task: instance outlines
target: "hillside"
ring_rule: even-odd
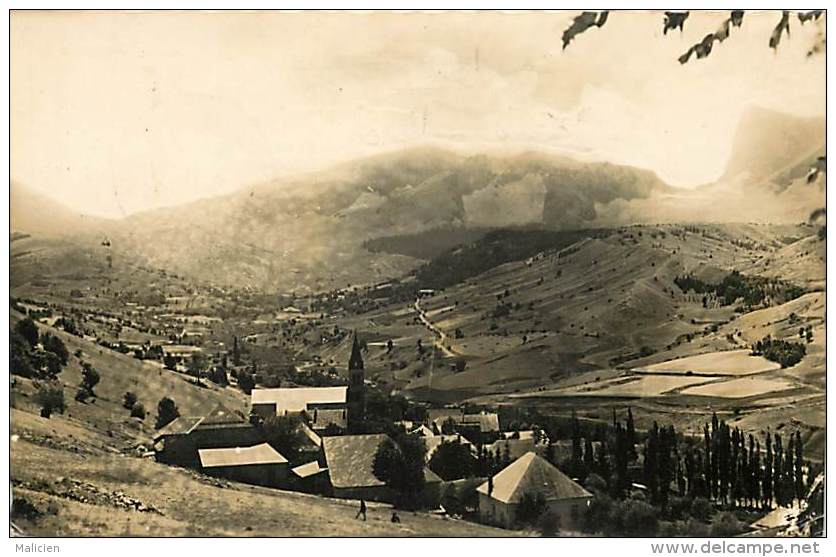
[[[402,513],[402,524],[391,525],[387,505],[369,504],[369,522],[354,521],[357,503],[244,485],[210,478],[184,469],[170,467],[140,455],[150,447],[157,400],[166,395],[174,398],[182,415],[205,415],[218,404],[234,410],[246,411],[247,397],[234,388],[197,387],[184,376],[115,352],[44,325],[38,325],[42,332],[51,332],[64,340],[71,354],[81,349],[81,357],[102,373],[95,402],[79,403],[73,397],[81,377],[80,358],[74,355],[59,377],[64,386],[67,410],[48,419],[40,417],[31,397],[35,389],[29,380],[14,376],[11,397],[11,481],[14,494],[32,502],[42,515],[15,522],[29,536],[191,536],[317,536],[326,535],[343,536],[497,536],[514,534],[477,524],[441,518],[424,513]],[[144,422],[130,417],[121,404],[123,393],[131,389],[150,412]],[[12,323],[22,317],[13,311]]]
[[[248,188],[228,196],[132,216],[120,223],[120,233],[114,237],[114,247],[150,265],[220,284],[314,291],[359,283],[370,283],[403,274],[419,264],[415,256],[427,254],[407,249],[408,255],[382,250],[368,251],[363,244],[381,237],[416,234],[435,230],[486,229],[507,226],[537,226],[562,229],[575,228],[597,222],[599,208],[621,201],[646,197],[669,189],[649,171],[603,163],[583,163],[564,157],[536,153],[467,156],[435,149],[413,149],[355,161],[318,174]]]

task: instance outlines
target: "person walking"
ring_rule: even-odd
[[[360,507],[354,519],[358,519],[362,514],[363,521],[366,521],[366,513],[367,509],[366,506],[365,501],[361,499],[360,503]]]

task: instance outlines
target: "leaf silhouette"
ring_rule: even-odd
[[[672,31],[675,29],[683,30],[685,20],[689,17],[689,12],[676,12],[666,11],[664,15],[664,21],[663,34],[667,34],[668,31]]]
[[[785,10],[780,21],[772,32],[769,42],[769,46],[774,49],[777,49],[782,37],[783,32],[786,31],[788,37],[790,33],[789,28],[789,12]]]
[[[799,21],[803,24],[809,21],[814,20],[818,20],[822,14],[824,10],[814,10],[806,12],[799,12],[798,17]]]
[[[609,11],[603,11],[601,12],[583,12],[574,18],[571,25],[563,32],[562,39],[564,50],[575,37],[592,27],[601,27],[607,22]]]

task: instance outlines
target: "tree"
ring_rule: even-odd
[[[188,370],[190,375],[200,378],[204,368],[205,364],[205,359],[201,353],[193,353],[189,361]]]
[[[277,451],[290,461],[294,461],[297,457],[297,454],[305,439],[304,435],[300,430],[301,420],[295,416],[269,416],[260,424],[266,441]]]
[[[429,468],[444,480],[449,481],[469,477],[475,474],[476,460],[473,456],[469,445],[456,441],[442,441],[432,456],[429,462]]]
[[[158,402],[157,409],[157,416],[155,424],[155,429],[160,429],[180,416],[179,411],[174,400],[168,397],[164,397]]]
[[[135,402],[131,409],[130,415],[133,417],[139,418],[140,420],[144,420],[147,414],[143,404],[140,402]]]
[[[40,415],[45,418],[49,418],[53,412],[63,413],[66,407],[63,390],[62,386],[57,381],[53,381],[37,385],[37,390],[35,394],[34,400],[41,408]]]
[[[15,331],[23,337],[28,342],[31,347],[35,347],[38,343],[39,337],[38,327],[31,318],[28,317],[18,322],[15,326]]]
[[[31,346],[25,338],[20,333],[13,329],[10,333],[9,339],[10,343],[10,373],[22,377],[33,378],[38,375],[38,370],[31,354]]]
[[[82,372],[82,381],[80,387],[82,389],[91,396],[95,397],[94,387],[100,382],[100,375],[87,361],[82,364],[83,369]]]
[[[384,482],[398,494],[396,505],[403,508],[416,508],[421,505],[420,494],[424,487],[425,478],[424,471],[426,447],[421,437],[404,434],[399,434],[396,442],[388,438],[379,445],[373,461],[373,474],[380,480]]]
[[[56,356],[62,366],[66,366],[69,359],[69,353],[65,345],[61,339],[50,333],[46,333],[40,336],[41,344],[44,350],[50,352]]]
[[[124,393],[123,398],[123,402],[122,404],[124,408],[131,410],[137,402],[138,400],[137,396],[133,392],[129,391]]]
[[[244,393],[250,394],[255,386],[255,382],[253,374],[246,370],[242,370],[238,372],[237,382],[239,386]]]
[[[536,524],[543,513],[546,511],[547,505],[544,495],[538,492],[533,494],[529,492],[524,492],[521,497],[517,507],[516,518],[521,524],[532,526]]]
[[[174,371],[176,368],[177,361],[174,356],[170,354],[166,354],[163,358],[164,368]]]

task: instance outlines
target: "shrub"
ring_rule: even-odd
[[[709,520],[714,510],[710,502],[706,498],[700,497],[696,497],[691,504],[690,514],[693,517],[704,522]]]
[[[131,417],[135,417],[141,419],[139,420],[144,420],[146,416],[146,411],[143,404],[139,402],[135,402],[131,409],[131,414],[130,412]]]
[[[546,501],[544,496],[540,493],[533,494],[526,492],[522,496],[518,505],[516,516],[517,520],[522,524],[531,525],[536,525],[541,516],[546,510]]]
[[[747,530],[747,527],[739,521],[737,517],[732,512],[722,512],[716,516],[711,525],[710,532],[710,537],[733,537]]]
[[[53,412],[63,413],[66,408],[63,389],[59,382],[51,382],[37,385],[37,390],[34,399],[41,408],[40,416],[49,418]]]
[[[37,344],[39,339],[39,335],[37,326],[31,318],[27,317],[16,324],[14,330],[24,338],[28,342],[31,347],[35,347]]]
[[[123,407],[127,409],[132,410],[134,406],[138,400],[137,396],[132,392],[129,391],[124,393],[123,398]]]
[[[559,516],[551,511],[547,511],[542,513],[537,521],[537,531],[544,537],[555,537],[559,531],[560,525]]]
[[[157,409],[157,416],[155,424],[155,429],[160,429],[175,419],[180,416],[178,409],[174,400],[168,397],[164,397],[158,402]]]
[[[709,537],[710,533],[710,529],[708,525],[694,518],[690,518],[680,526],[679,533],[681,536],[688,537]]]

